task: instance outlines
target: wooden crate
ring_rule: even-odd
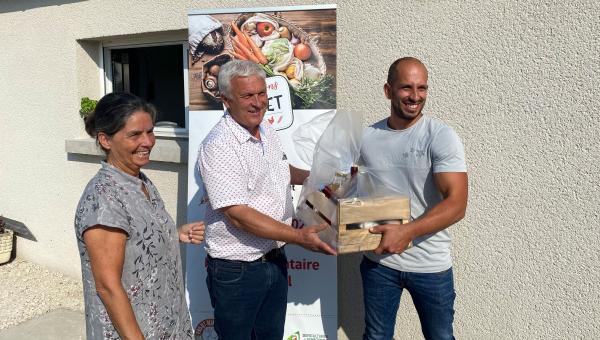
[[[360,224],[366,222],[375,222],[379,224],[392,223],[407,224],[410,219],[410,201],[408,197],[402,196],[388,196],[372,198],[357,198],[341,199],[336,202],[328,198],[321,192],[313,192],[305,199],[321,220],[331,225],[337,232],[337,250],[339,254],[372,250],[378,246],[381,239],[381,234],[370,234],[368,228],[364,229],[359,228]]]

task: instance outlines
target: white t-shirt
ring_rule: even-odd
[[[218,208],[236,205],[246,205],[278,221],[290,224],[293,214],[289,165],[276,132],[268,124],[262,123],[260,127],[261,139],[255,138],[227,113],[215,126],[201,144],[198,159],[199,167],[209,200],[205,220],[207,227],[205,236],[208,254],[214,258],[233,260],[254,261],[272,249],[282,247],[284,243],[259,237],[235,227]]]
[[[361,166],[370,173],[377,192],[384,194],[397,194],[408,196],[411,202],[411,218],[416,219],[444,199],[434,183],[433,174],[441,172],[467,172],[463,146],[458,135],[442,121],[424,115],[412,126],[403,130],[394,130],[388,127],[386,118],[365,129],[363,136],[361,150]],[[427,273],[444,271],[452,266],[450,250],[451,239],[448,230],[445,229],[434,234],[424,235],[413,240],[414,246],[399,254],[378,255],[368,252],[369,259],[400,271]]]

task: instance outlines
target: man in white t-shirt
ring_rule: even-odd
[[[361,264],[365,309],[365,333],[363,339],[393,339],[396,317],[401,294],[404,288],[410,293],[421,322],[421,328],[426,339],[453,339],[453,321],[455,296],[450,248],[451,240],[447,228],[464,217],[467,205],[468,189],[467,171],[463,146],[458,136],[450,127],[441,121],[422,114],[428,91],[428,72],[423,62],[411,57],[397,59],[390,67],[384,93],[391,103],[390,116],[374,124],[365,130],[361,150],[361,161],[377,187],[410,197],[411,203],[411,222],[403,225],[383,225],[371,228],[371,233],[382,233],[382,240],[373,253],[366,254]]]
[[[263,119],[268,106],[268,101],[264,71],[255,63],[247,61],[230,61],[221,67],[218,79],[219,88],[227,112],[210,132],[200,146],[198,163],[209,201],[205,218],[208,267],[207,285],[214,310],[215,322],[214,327],[220,339],[282,339],[283,335],[287,301],[287,261],[283,247],[286,243],[293,243],[313,251],[335,254],[334,250],[318,238],[317,233],[326,226],[313,226],[297,229],[290,227],[293,209],[290,184],[301,184],[309,173],[289,165],[276,132]]]

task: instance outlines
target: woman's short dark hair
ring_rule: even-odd
[[[142,111],[147,113],[151,116],[154,124],[156,114],[156,110],[153,105],[138,97],[130,93],[119,92],[117,93],[110,93],[101,98],[98,102],[95,109],[85,120],[85,128],[87,133],[93,138],[97,139],[98,133],[102,132],[108,136],[112,136],[124,127],[125,123],[132,114],[138,111]]]

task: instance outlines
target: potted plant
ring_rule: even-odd
[[[95,109],[98,100],[94,100],[87,97],[82,97],[81,100],[80,108],[79,113],[81,117],[85,120],[88,115]]]
[[[13,246],[13,231],[6,229],[7,225],[0,215],[0,264],[3,264],[9,261],[11,257]]]

